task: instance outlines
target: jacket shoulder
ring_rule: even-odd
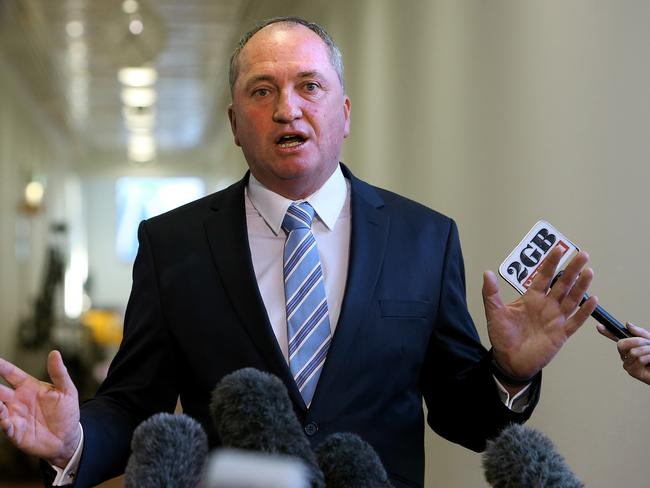
[[[242,180],[224,189],[208,195],[148,219],[144,221],[148,229],[176,229],[179,231],[197,224],[201,225],[205,218],[213,214],[221,208],[228,207],[236,203],[240,203],[243,210],[244,187],[246,183]]]

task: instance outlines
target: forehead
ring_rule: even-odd
[[[322,71],[333,70],[331,63],[329,48],[317,34],[306,27],[298,24],[273,24],[262,29],[254,35],[242,49],[239,59],[239,76],[245,76],[251,72],[263,69],[271,69],[275,67],[294,66],[302,70],[306,69]]]

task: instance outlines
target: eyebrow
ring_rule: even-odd
[[[301,78],[314,78],[323,79],[323,75],[318,71],[306,71],[298,73],[298,77]]]
[[[274,77],[270,75],[266,75],[262,74],[263,75],[257,75],[253,77],[246,81],[245,85],[245,89],[249,89],[250,88],[255,84],[261,81],[273,81]]]
[[[276,79],[273,75],[265,74],[259,74],[261,75],[256,75],[249,79],[245,84],[245,89],[249,89],[255,84],[262,81],[268,81],[272,82]],[[302,71],[297,74],[297,78],[303,79],[308,78],[315,78],[321,81],[325,79],[320,72],[315,70],[309,71]]]

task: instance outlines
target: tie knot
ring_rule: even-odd
[[[305,202],[298,204],[292,203],[288,209],[281,226],[287,234],[296,229],[310,229],[314,215],[314,209],[309,203]]]

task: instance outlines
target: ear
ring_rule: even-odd
[[[228,116],[230,123],[232,132],[234,137],[234,141],[237,146],[241,146],[241,145],[237,136],[237,130],[236,115],[233,106],[232,102],[228,107],[227,112],[228,112]]]
[[[350,133],[350,128],[351,106],[351,102],[348,96],[346,94],[344,97],[344,117],[345,121],[344,130],[344,137],[347,138]]]

